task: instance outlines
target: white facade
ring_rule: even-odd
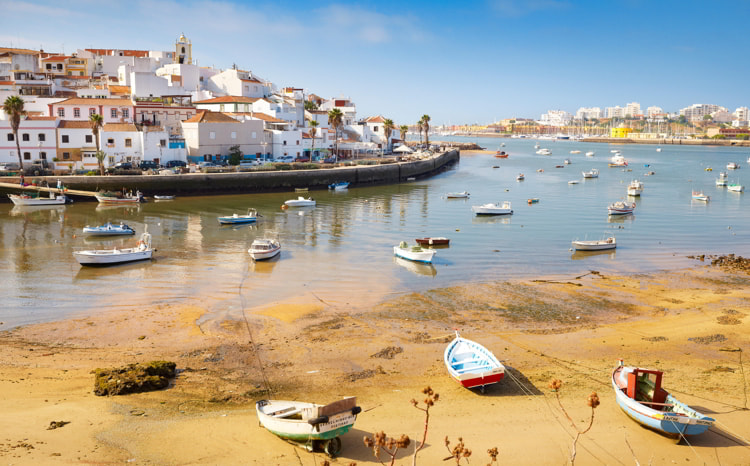
[[[303,144],[302,130],[296,130],[283,131],[275,130],[269,130],[270,134],[272,135],[271,148],[268,152],[272,153],[274,159],[283,156],[302,157],[304,149]],[[317,144],[322,140],[317,137],[316,136],[316,147],[324,147]]]
[[[721,110],[712,113],[711,115],[713,122],[718,123],[727,123],[731,122],[734,118],[732,114],[725,110]]]
[[[291,104],[283,98],[276,96],[271,96],[266,98],[257,100],[253,104],[253,111],[264,113],[278,119],[286,121],[291,123],[295,126],[301,126],[300,118],[300,114],[297,107],[293,103]]]
[[[54,116],[62,120],[77,121],[88,121],[91,114],[96,113],[102,115],[104,123],[133,123],[134,108],[133,103],[130,99],[95,99],[71,98],[49,105],[49,116]]]
[[[14,72],[19,71],[25,71],[35,73],[39,71],[38,66],[38,62],[39,54],[6,52],[8,53],[0,55],[0,81],[7,81],[14,80]]]
[[[581,107],[576,111],[575,119],[580,120],[585,119],[583,118],[590,119],[600,119],[602,116],[602,112],[599,107],[595,107],[589,108]]]
[[[169,141],[169,133],[165,130],[159,127],[144,127],[140,133],[141,141],[141,146],[143,149],[143,160],[154,161],[163,165],[168,161],[173,160],[178,160],[187,162],[187,148],[175,148],[171,149],[168,147]]]
[[[100,138],[101,150],[107,154],[107,161],[109,166],[119,162],[138,162],[144,159],[143,147],[142,145],[143,141],[140,132],[136,129],[135,125],[129,124],[105,124],[100,131]]]
[[[196,91],[202,89],[200,68],[195,65],[187,64],[175,64],[166,65],[156,70],[154,75],[166,78],[172,88],[181,88],[185,90],[177,93],[180,94],[187,92]]]
[[[58,123],[56,119],[42,118],[44,119],[22,119],[19,126],[18,134],[21,153],[24,164],[29,164],[38,159],[45,159],[51,162],[56,156],[56,129]],[[15,138],[9,120],[0,120],[0,162],[18,162],[18,157]]]
[[[689,107],[684,108],[679,110],[680,115],[684,115],[688,121],[699,121],[703,120],[704,116],[709,115],[720,110],[727,111],[727,109],[723,107],[717,105],[711,104],[694,104]]]
[[[319,107],[319,110],[325,111],[327,112],[337,107],[342,112],[343,116],[342,121],[343,125],[353,125],[356,121],[356,105],[348,98],[341,97],[324,101]]]
[[[626,117],[634,117],[642,115],[640,103],[635,102],[631,102],[631,103],[626,104],[624,111]]]
[[[750,110],[746,107],[740,107],[735,110],[734,114],[733,114],[736,120],[743,120],[745,121],[750,120]]]
[[[649,106],[646,111],[646,115],[650,118],[664,114],[664,112],[662,108],[657,106]]]
[[[606,110],[606,118],[624,118],[625,116],[625,109],[621,107],[617,106],[613,107],[607,107]]]
[[[551,110],[541,116],[540,120],[541,124],[553,126],[564,126],[570,124],[572,119],[572,115],[568,112],[560,110]]]
[[[205,80],[204,84],[206,89],[219,95],[224,95],[250,97],[260,98],[269,96],[272,90],[270,83],[264,83],[257,77],[253,76],[251,72],[233,69],[229,69],[210,76]]]

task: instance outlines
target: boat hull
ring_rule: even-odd
[[[410,248],[402,248],[398,246],[393,247],[394,254],[398,257],[412,261],[426,263],[432,263],[433,258],[436,253],[434,250],[428,249],[420,249],[420,251],[414,251]]]
[[[611,242],[607,240],[589,241],[573,241],[572,244],[573,248],[578,251],[595,251],[612,249],[616,249],[616,241],[613,239]]]
[[[478,343],[458,336],[447,346],[444,355],[444,362],[451,377],[466,388],[482,387],[499,382],[504,378],[505,368],[490,351]]]
[[[153,249],[139,250],[132,250],[126,249],[122,250],[112,249],[110,250],[91,250],[74,252],[73,255],[80,265],[89,266],[101,266],[117,264],[152,259]]]
[[[28,197],[17,195],[7,195],[15,205],[22,206],[30,206],[53,205],[63,205],[68,201],[66,196],[62,195],[58,195],[52,198],[48,197]]]
[[[102,227],[84,227],[82,231],[88,236],[111,236],[134,235],[136,232],[131,228],[127,227],[111,226],[104,226]]]
[[[252,223],[257,221],[257,217],[237,216],[239,217],[219,217],[218,220],[220,224],[239,224]]]
[[[261,400],[256,403],[256,413],[262,426],[279,437],[293,441],[304,442],[311,440],[329,440],[337,437],[349,431],[356,420],[356,415],[360,412],[360,408],[355,406],[344,411],[324,416],[323,422],[313,424],[304,419],[305,416],[285,417],[285,414],[291,412],[295,414],[312,410],[312,412],[319,411],[322,406],[309,403],[286,401]]]
[[[415,240],[420,246],[430,246],[445,245],[449,245],[450,239],[442,237],[432,237],[430,238],[419,238]]]
[[[100,204],[107,205],[130,205],[137,204],[141,202],[139,197],[129,197],[121,198],[106,196],[96,195],[95,197]]]
[[[256,261],[265,260],[270,259],[276,256],[281,252],[281,248],[279,247],[275,249],[270,251],[255,251],[249,248],[248,252],[251,258]]]

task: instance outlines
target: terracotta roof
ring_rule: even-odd
[[[71,57],[65,56],[55,55],[57,56],[50,56],[42,59],[42,61],[64,61]]]
[[[373,117],[369,117],[365,119],[365,122],[372,123],[384,123],[385,121],[385,119],[381,116],[380,115]]]
[[[108,87],[111,93],[113,93],[117,95],[130,95],[131,90],[130,86],[112,85],[110,84]]]
[[[132,57],[148,57],[149,51],[131,50],[118,50],[118,52],[122,52],[123,56]],[[107,56],[112,54],[113,49],[84,49],[97,55],[103,55]]]
[[[134,104],[130,99],[108,98],[103,99],[95,98],[71,98],[57,103],[54,105],[116,105],[121,106],[126,105],[130,106]]]
[[[201,101],[194,102],[194,104],[203,104],[226,103],[253,103],[261,99],[258,98],[252,98],[241,96],[221,96],[223,97],[218,97]]]
[[[303,139],[312,139],[311,135],[309,133],[305,132],[303,132],[302,135]]]
[[[53,121],[57,119],[57,117],[52,116],[32,115],[28,115],[26,119],[28,120],[41,121]]]
[[[253,112],[252,117],[268,122],[273,123],[290,123],[290,122],[273,117],[264,113],[258,112]]]
[[[40,54],[40,52],[35,50],[26,49],[12,48],[8,48],[0,47],[0,54],[7,53],[19,54],[36,55]]]
[[[247,79],[241,79],[241,81],[250,82],[260,83],[262,82],[255,78],[249,78]]]
[[[13,83],[13,81],[0,81],[0,85],[12,85]]]
[[[195,123],[193,122],[202,123],[241,123],[232,117],[220,112],[214,112],[208,111],[203,110],[198,112],[200,113],[182,122],[189,123]]]
[[[135,125],[131,123],[109,123],[102,126],[102,131],[111,132],[136,132],[138,131]]]
[[[90,129],[91,127],[89,121],[81,121],[61,120],[58,127],[62,129],[79,129],[83,128]]]

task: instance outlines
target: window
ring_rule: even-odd
[[[22,141],[29,141],[30,139],[29,134],[27,133],[23,133],[22,136]]]
[[[286,145],[287,143],[285,139],[283,142],[283,145]]]
[[[93,136],[91,135],[86,135],[85,138],[85,142],[90,144],[91,143],[93,142]]]
[[[62,155],[64,160],[66,160],[70,159],[70,153],[68,152],[63,152]]]
[[[299,145],[300,143],[298,139],[296,142],[296,145]]]
[[[7,135],[7,140],[10,142],[14,141],[14,135],[15,134],[9,133]]]
[[[125,118],[129,118],[129,109],[122,109],[122,117]]]
[[[46,138],[44,133],[39,133],[38,136],[38,141],[42,142],[45,141]]]
[[[130,138],[126,138],[125,141],[125,147],[132,147],[132,140]]]
[[[23,155],[23,159],[25,160],[29,160],[31,159],[31,155],[30,152],[24,152]]]
[[[75,119],[76,118],[80,118],[80,108],[74,108],[73,110]]]
[[[209,131],[209,138],[211,139],[215,139],[216,137],[216,136],[215,132],[211,131],[210,133]]]
[[[93,115],[94,113],[95,115],[95,108],[89,108],[89,116]]]
[[[257,138],[257,134],[254,130],[251,134],[252,139],[256,139]]]
[[[236,132],[232,131],[234,132],[231,132],[231,139],[236,139],[237,137],[237,136]]]
[[[69,135],[62,135],[61,138],[61,142],[64,143],[69,143]]]
[[[166,147],[166,140],[162,139],[160,141],[160,147]]]
[[[373,132],[378,132],[378,126],[374,126],[373,128]]]
[[[62,117],[61,118],[65,117],[65,109],[61,107],[59,108],[58,109],[58,117]]]
[[[46,152],[40,152],[39,154],[39,158],[44,160],[44,159],[48,158],[46,156]]]
[[[110,147],[114,147],[114,139],[112,138],[108,138],[107,141],[107,146]]]
[[[113,118],[117,118],[117,116],[118,112],[116,108],[112,108],[111,111],[111,117]]]

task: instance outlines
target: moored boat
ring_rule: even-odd
[[[78,261],[80,265],[88,266],[109,265],[137,261],[151,259],[153,252],[151,241],[151,235],[145,231],[141,236],[136,246],[122,249],[115,247],[111,249],[97,250],[85,250],[73,252],[74,258]]]
[[[732,170],[741,168],[739,164],[734,162],[731,162],[727,164],[726,168]]]
[[[595,156],[595,152],[593,151],[589,151],[585,153],[585,156],[590,157],[591,157]]]
[[[431,263],[436,252],[434,249],[426,249],[419,246],[410,246],[403,240],[398,246],[394,246],[393,251],[395,256],[417,262]]]
[[[618,201],[613,203],[608,206],[608,215],[624,215],[633,213],[636,206],[635,202],[631,203],[627,203],[624,201]]]
[[[350,183],[348,182],[336,182],[338,183],[333,183],[328,185],[328,188],[332,190],[343,190],[348,189]]]
[[[626,414],[634,420],[644,426],[670,436],[680,436],[697,435],[704,432],[715,423],[715,419],[704,415],[678,400],[662,387],[663,371],[625,366],[621,358],[617,367],[613,370],[611,382],[615,393],[617,403]]]
[[[583,177],[586,178],[598,178],[599,174],[599,170],[597,169],[591,169],[591,170],[587,172],[585,171],[582,172]]]
[[[299,195],[297,199],[289,200],[285,201],[285,205],[290,206],[302,207],[307,206],[316,206],[316,202],[312,197],[305,198]]]
[[[609,167],[624,167],[628,165],[627,161],[623,156],[618,153],[613,156],[610,160]]]
[[[744,186],[738,183],[732,183],[727,186],[727,190],[729,191],[742,193],[744,190]]]
[[[122,193],[113,194],[109,193],[97,193],[95,196],[99,203],[105,205],[124,205],[140,203],[146,201],[140,191],[136,191],[135,194],[131,192],[123,195]]]
[[[539,203],[540,199],[538,198],[530,198],[527,200],[528,204],[532,204]]]
[[[240,215],[236,213],[230,216],[224,216],[218,217],[218,222],[221,224],[240,224],[256,222],[258,215],[256,209],[250,208],[245,215]]]
[[[521,181],[525,180],[525,175],[523,173],[519,173],[516,178],[517,181]]]
[[[505,374],[505,368],[498,360],[493,353],[479,343],[463,338],[456,332],[456,338],[449,343],[444,352],[444,362],[450,375],[463,386],[467,388],[479,387],[483,390],[486,385],[497,383],[502,380]]]
[[[637,180],[633,180],[628,186],[627,190],[627,194],[630,196],[639,196],[642,194],[643,190],[643,183]]]
[[[152,197],[156,200],[171,200],[175,199],[175,196],[173,195],[155,195]]]
[[[535,152],[539,155],[547,155],[547,156],[552,154],[551,150],[547,149],[548,148],[539,149],[539,150]]]
[[[257,261],[269,259],[279,254],[281,250],[280,242],[276,239],[266,238],[258,238],[252,242],[248,252],[252,259]]]
[[[508,158],[509,154],[504,151],[497,151],[495,155],[496,158]]]
[[[706,195],[703,191],[692,191],[692,199],[695,200],[700,201],[707,202],[710,200],[710,196]]]
[[[612,236],[605,239],[595,240],[576,240],[572,241],[572,247],[577,251],[592,251],[612,249],[616,249],[616,238]]]
[[[502,205],[499,203],[490,203],[484,204],[480,206],[472,206],[472,211],[477,215],[512,215],[513,211],[511,207],[511,201],[504,201]]]
[[[415,239],[416,243],[421,246],[440,246],[449,245],[450,239],[445,237],[427,237],[425,238],[419,238]]]
[[[447,193],[445,197],[448,198],[468,198],[470,195],[470,193],[465,191],[463,192],[451,192]]]
[[[106,236],[129,235],[134,235],[135,231],[130,227],[122,222],[118,225],[114,225],[109,222],[101,226],[93,227],[87,226],[83,228],[83,233],[92,236]]]
[[[52,205],[62,205],[72,201],[64,195],[55,195],[54,193],[50,192],[48,197],[44,197],[36,195],[30,195],[25,193],[21,194],[8,194],[9,199],[17,206],[29,206]]]

